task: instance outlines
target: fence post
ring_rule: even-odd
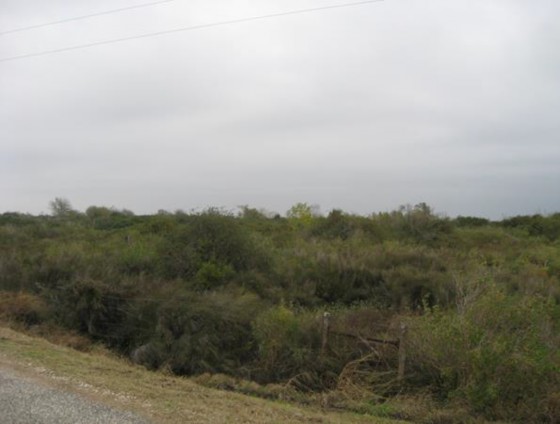
[[[323,316],[322,327],[322,336],[321,355],[324,356],[326,352],[328,345],[329,326],[330,324],[330,313],[328,312],[324,312]]]
[[[398,376],[397,378],[399,382],[403,382],[405,374],[406,354],[406,339],[407,327],[405,324],[401,324],[400,327],[399,343],[398,362]]]

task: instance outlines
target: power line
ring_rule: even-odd
[[[119,38],[56,49],[4,58],[0,58],[0,63],[60,53],[75,50],[85,49],[98,46],[120,43],[138,39],[147,38],[171,34],[175,33],[191,31],[248,22],[286,16],[300,14],[315,12],[324,10],[345,8],[385,1],[383,0],[366,0],[362,1],[328,6],[294,10],[250,17],[236,19],[185,27],[176,28],[176,29],[147,33],[139,35]]]
[[[16,28],[4,31],[0,31],[0,36],[1,36],[13,33],[26,31],[59,24],[75,21],[87,19],[100,16],[118,13],[125,11],[153,6],[160,4],[172,2],[177,0],[161,0],[154,2],[146,3],[115,9],[84,15],[69,18],[23,27]]]

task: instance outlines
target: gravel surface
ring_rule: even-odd
[[[0,369],[0,423],[5,424],[149,424],[149,421],[127,412],[118,411],[109,407],[63,391],[45,386],[28,378],[23,377],[12,371]]]

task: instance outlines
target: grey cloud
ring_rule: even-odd
[[[426,201],[444,213],[494,216],[560,210],[557,190],[560,156],[557,111],[560,107],[560,56],[556,53],[560,30],[556,24],[560,4],[551,0],[532,3],[521,1],[386,1],[382,3],[185,33],[0,64],[0,186],[2,209],[39,212],[56,196],[67,196],[77,208],[97,204],[129,208],[139,212],[217,205],[231,207],[244,203],[281,212],[300,200],[362,213],[394,208],[400,204]],[[235,0],[172,2],[165,6],[0,38],[0,57],[158,30],[318,5],[314,0],[250,4]],[[125,2],[49,2],[8,0],[0,25],[7,28],[132,4]]]

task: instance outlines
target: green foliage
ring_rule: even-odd
[[[163,245],[161,250],[162,268],[163,274],[168,277],[189,279],[194,277],[203,266],[208,267],[211,263],[216,267],[224,269],[229,267],[237,272],[245,271],[253,267],[257,268],[266,266],[266,257],[264,252],[258,251],[249,234],[234,217],[210,211],[202,214],[191,216],[189,220],[175,231]]]
[[[126,302],[126,298],[122,292],[104,282],[85,278],[59,283],[52,287],[44,289],[43,294],[50,301],[56,321],[68,328],[75,329],[96,339],[108,339],[116,332],[119,326],[124,320],[125,316],[123,308]]]
[[[317,208],[306,203],[297,203],[288,210],[286,214],[287,218],[296,226],[306,227],[310,225],[313,221],[314,217],[318,215]]]
[[[200,290],[210,290],[224,285],[235,277],[235,271],[231,266],[213,262],[203,262],[200,266],[194,278],[196,288]]]
[[[104,207],[90,206],[86,211],[86,215],[89,219],[93,227],[100,230],[113,230],[132,226],[137,220],[132,212],[125,210],[119,211],[112,208],[111,209]]]
[[[560,239],[560,212],[549,216],[536,215],[530,216],[518,216],[503,220],[500,224],[507,228],[517,228],[525,230],[530,236],[542,236],[552,241]]]
[[[158,262],[158,255],[157,246],[160,241],[158,237],[145,235],[141,236],[137,233],[130,232],[118,242],[119,245],[115,254],[115,260],[119,273],[126,275],[138,275],[151,274],[157,272]]]
[[[513,217],[498,223],[475,217],[444,218],[425,204],[406,206],[392,212],[360,216],[333,209],[325,218],[307,203],[295,204],[284,218],[244,206],[238,216],[215,208],[200,213],[164,212],[151,216],[136,216],[127,210],[90,206],[83,215],[62,198],[54,200],[52,216],[34,216],[10,212],[0,216],[0,318],[29,325],[59,325],[130,356],[152,369],[164,368],[180,374],[222,373],[267,384],[284,384],[291,390],[332,390],[355,402],[375,402],[402,393],[460,406],[460,410],[494,419],[529,422],[555,422],[560,419],[559,340],[560,298],[560,214]],[[393,345],[373,346],[364,338],[396,338],[395,328],[404,318],[410,326],[406,385],[395,384],[396,350]],[[328,349],[321,349],[321,314],[326,310],[331,313],[331,334]],[[352,408],[362,411],[384,409],[371,405]]]
[[[454,221],[455,224],[459,227],[477,227],[486,226],[490,224],[489,220],[484,218],[468,216],[458,216]]]
[[[216,294],[210,296],[185,293],[162,302],[157,312],[158,320],[156,331],[152,339],[153,344],[160,352],[162,363],[166,365],[174,372],[180,374],[198,374],[206,372],[238,372],[243,363],[252,358],[254,353],[250,322],[262,306],[256,297],[249,295],[230,296],[226,293]]]
[[[265,381],[277,381],[299,375],[306,374],[308,384],[316,383],[316,377],[313,373],[320,369],[317,359],[320,341],[318,329],[314,320],[307,314],[296,315],[293,311],[282,305],[278,305],[263,312],[253,321],[253,334],[258,344],[259,354],[259,362],[258,377]]]
[[[419,243],[433,245],[440,243],[446,239],[452,232],[454,228],[449,219],[435,215],[430,207],[423,202],[412,207],[411,205],[401,206],[399,210],[388,213],[383,213],[373,217],[373,219],[382,223],[382,225],[392,229],[394,238],[401,239],[405,239]]]
[[[259,344],[259,348],[260,356],[268,369],[272,370],[280,368],[285,362],[282,357],[286,355],[290,355],[292,349],[297,345],[297,341],[299,334],[299,329],[298,322],[293,312],[284,306],[279,306],[267,310],[257,317],[254,323],[254,331],[255,337]]]
[[[509,295],[495,283],[487,282],[464,306],[459,313],[437,309],[432,310],[420,319],[411,320],[410,342],[414,372],[411,384],[430,385],[440,396],[450,399],[466,399],[473,410],[493,419],[514,420],[538,420],[539,414],[545,414],[542,401],[559,385],[560,358],[556,347],[559,343],[560,307],[548,298]]]
[[[336,238],[344,240],[348,239],[355,231],[355,226],[350,217],[346,216],[341,210],[333,209],[326,218],[316,218],[316,223],[312,231],[313,236],[324,237],[330,239],[336,239]]]

